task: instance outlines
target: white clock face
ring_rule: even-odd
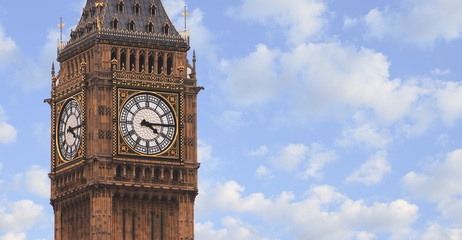
[[[82,122],[81,117],[81,112],[80,107],[77,101],[71,100],[65,104],[62,111],[59,119],[58,128],[58,144],[61,155],[63,159],[68,161],[72,160],[75,156],[79,148],[81,140],[81,132],[82,134],[81,126]]]
[[[126,143],[134,150],[139,153],[147,155],[153,155],[158,154],[168,149],[174,140],[176,133],[176,122],[174,112],[168,103],[165,102],[162,98],[150,93],[142,93],[134,96],[127,100],[120,113],[119,125],[122,136]]]

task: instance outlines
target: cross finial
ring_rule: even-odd
[[[60,24],[58,24],[58,27],[60,27],[60,47],[62,46],[63,42],[62,38],[63,32],[63,27],[66,25],[62,23],[62,17],[60,17]]]
[[[182,16],[184,16],[185,20],[185,31],[184,29],[185,33],[185,36],[187,36],[187,17],[189,14],[189,12],[187,12],[187,7],[185,4],[184,9],[184,13],[183,11]]]

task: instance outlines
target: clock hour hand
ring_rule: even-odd
[[[76,133],[75,134],[74,130],[81,127],[81,125],[77,125],[76,127],[71,127],[69,126],[67,130],[68,133],[73,133],[71,134],[75,137],[73,138],[77,138]]]
[[[145,126],[149,128],[153,131],[154,134],[158,134],[158,130],[154,128],[153,129],[153,125],[156,125],[154,124],[149,122],[144,119],[141,122],[141,126]]]

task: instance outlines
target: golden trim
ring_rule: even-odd
[[[153,158],[154,157],[159,158],[176,159],[180,159],[180,150],[181,148],[179,139],[180,131],[179,110],[179,97],[180,97],[178,93],[160,92],[138,90],[132,89],[118,88],[117,99],[117,117],[116,121],[117,127],[117,151],[118,155],[141,156]],[[121,111],[126,102],[135,96],[143,93],[146,94],[151,94],[159,98],[167,104],[171,108],[174,113],[175,123],[175,136],[168,148],[163,151],[156,154],[150,155],[141,153],[128,144],[125,139],[121,134],[120,125],[120,117]],[[134,153],[131,153],[127,151],[122,152],[121,150],[124,146],[128,146]],[[172,98],[174,99],[173,105],[170,100],[168,98]],[[176,151],[172,154],[168,152],[172,150]],[[167,99],[166,97],[162,95],[167,95],[168,97]]]
[[[56,107],[54,115],[55,120],[53,130],[54,128],[54,145],[53,147],[57,153],[54,157],[53,172],[57,168],[64,164],[69,163],[85,156],[85,149],[86,140],[85,142],[86,128],[86,123],[85,112],[86,108],[85,103],[85,95],[84,91],[82,91],[56,103]],[[78,104],[80,109],[81,115],[81,126],[82,124],[81,132],[80,141],[78,149],[73,159],[69,160],[64,159],[62,155],[61,150],[59,146],[58,136],[57,132],[59,128],[58,124],[62,114],[65,105],[74,99]]]

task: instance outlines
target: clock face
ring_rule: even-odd
[[[64,106],[59,119],[58,128],[58,144],[61,155],[63,159],[68,161],[72,160],[75,156],[80,146],[82,130],[81,131],[82,118],[80,106],[76,100],[72,100],[67,102]]]
[[[120,113],[119,125],[121,134],[126,143],[134,150],[139,153],[147,155],[156,155],[168,149],[174,140],[177,130],[174,112],[168,103],[163,100],[162,98],[150,93],[142,93],[129,98],[124,105]]]

